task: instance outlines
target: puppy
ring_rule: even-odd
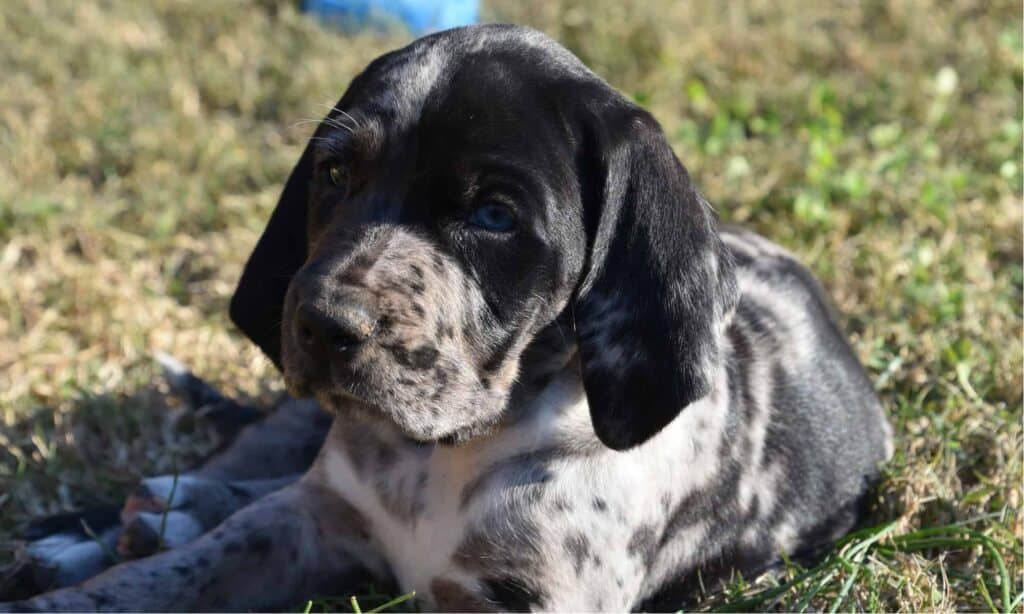
[[[871,384],[839,329],[818,283],[790,254],[750,232],[721,226],[649,114],[622,96],[551,39],[523,27],[489,25],[443,31],[376,59],[352,84],[309,141],[249,262],[230,307],[233,320],[281,369],[292,396],[313,398],[335,417],[319,455],[302,477],[265,496],[219,504],[217,519],[253,500],[210,531],[164,553],[116,566],[90,580],[9,607],[16,609],[265,609],[289,606],[318,594],[345,595],[368,577],[402,592],[415,590],[422,608],[477,610],[615,610],[668,607],[736,572],[755,575],[787,556],[812,555],[855,524],[858,504],[892,450],[891,433]],[[235,450],[237,464],[275,454],[269,446]]]

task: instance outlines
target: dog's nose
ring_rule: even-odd
[[[377,325],[377,314],[368,296],[354,289],[337,293],[335,300],[325,304],[302,303],[296,311],[296,332],[298,340],[304,350],[312,356],[321,358],[355,349],[373,336]]]

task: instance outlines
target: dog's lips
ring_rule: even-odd
[[[313,394],[306,381],[292,377],[285,374],[284,381],[286,390],[291,397],[300,398],[306,398],[314,395]]]
[[[295,398],[315,398],[320,399],[324,398],[323,392],[329,392],[336,388],[333,384],[329,375],[322,373],[316,373],[303,370],[290,369],[286,367],[284,371],[284,380],[287,392]]]
[[[354,394],[348,389],[341,387],[336,388],[317,397],[323,399],[320,403],[330,410],[336,413],[342,411],[343,407],[354,402],[360,405],[369,405],[366,400]]]

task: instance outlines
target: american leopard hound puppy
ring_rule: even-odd
[[[433,34],[376,60],[355,80],[309,142],[246,268],[230,309],[234,321],[281,369],[292,396],[312,399],[335,417],[319,454],[311,461],[327,423],[312,401],[287,401],[266,421],[249,427],[213,465],[181,478],[167,521],[169,551],[117,565],[81,583],[6,606],[16,610],[278,609],[319,594],[344,595],[368,577],[400,591],[415,590],[423,609],[618,610],[665,607],[735,571],[754,575],[786,556],[800,556],[823,548],[854,525],[859,502],[892,449],[890,430],[871,384],[840,331],[818,283],[787,251],[749,232],[720,226],[651,115],[622,96],[551,39],[526,28],[489,24]],[[171,479],[157,477],[128,500],[118,544],[122,552],[153,551],[141,537],[168,499]],[[93,573],[101,563],[75,571],[75,558],[54,547],[44,555],[70,581]]]

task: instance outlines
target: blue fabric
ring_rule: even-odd
[[[412,34],[418,36],[435,31],[476,23],[479,17],[479,0],[303,0],[303,10],[318,17],[324,21],[350,31],[368,27],[381,27],[397,22],[408,28]]]

